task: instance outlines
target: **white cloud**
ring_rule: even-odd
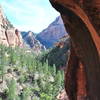
[[[25,30],[26,31],[31,30],[35,32],[39,32],[41,31],[49,25],[59,14],[56,12],[54,10],[49,3],[49,2],[46,1],[48,0],[12,0],[12,2],[9,2],[9,0],[3,0],[2,2],[0,1],[4,8],[5,12],[7,15],[7,16],[9,19],[14,25],[15,26],[21,30]]]

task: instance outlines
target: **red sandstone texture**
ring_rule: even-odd
[[[100,0],[50,0],[51,3],[54,8],[60,12],[66,29],[68,31],[71,38],[72,45],[71,52],[67,66],[65,77],[65,87],[69,100],[100,100]]]

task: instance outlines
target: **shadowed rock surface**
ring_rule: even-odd
[[[72,44],[70,57],[69,60],[66,71],[65,78],[65,88],[67,93],[70,100],[100,100],[100,77],[100,0],[50,0],[51,3],[53,7],[61,13],[62,18],[64,22],[65,27],[69,34],[70,35]]]

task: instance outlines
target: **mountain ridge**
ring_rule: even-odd
[[[58,16],[50,25],[36,36],[36,37],[42,44],[46,46],[46,48],[48,48],[53,47],[55,42],[56,42],[62,37],[66,34],[67,34],[66,30],[65,30],[63,22],[60,16]]]

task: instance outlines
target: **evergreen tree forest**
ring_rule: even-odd
[[[47,61],[43,63],[39,61],[37,56],[34,52],[30,52],[29,50],[21,48],[15,47],[16,48],[6,47],[0,44],[0,100],[56,100],[56,98],[58,94],[64,87],[64,75],[63,71],[57,69],[55,65],[53,64],[51,67],[48,63],[48,60],[45,60]],[[43,56],[45,54],[44,52]]]

